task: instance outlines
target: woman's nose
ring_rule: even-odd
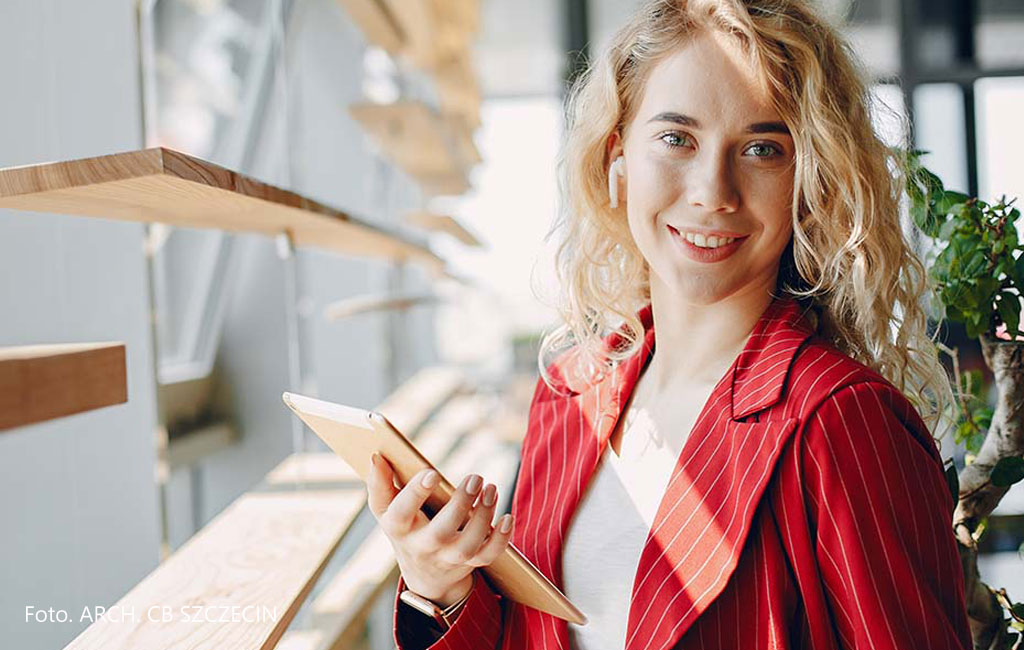
[[[709,153],[698,153],[696,160],[690,165],[685,179],[687,199],[691,205],[702,207],[709,211],[722,212],[734,212],[738,208],[739,195],[726,154]]]

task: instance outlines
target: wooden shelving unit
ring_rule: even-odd
[[[405,221],[413,226],[434,232],[443,232],[471,247],[482,247],[482,244],[476,236],[469,231],[454,217],[427,212],[412,212],[405,215]]]
[[[87,216],[145,222],[161,222],[178,226],[256,232],[271,235],[289,233],[296,245],[314,247],[351,255],[417,261],[439,274],[444,268],[444,262],[427,248],[405,239],[399,234],[359,220],[343,212],[310,199],[188,155],[159,147],[82,159],[0,169],[0,208]]]
[[[38,345],[0,348],[0,431],[126,402],[127,398],[126,363],[125,347],[123,343],[81,343],[71,344]]]
[[[375,142],[385,156],[423,186],[426,191],[438,194],[460,194],[469,188],[466,167],[461,158],[456,140],[449,123],[438,113],[425,103],[417,100],[403,100],[387,104],[365,102],[349,105],[348,110]]]

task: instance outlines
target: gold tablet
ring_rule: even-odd
[[[437,469],[383,414],[291,393],[285,392],[282,399],[309,427],[365,481],[369,476],[372,454],[378,452],[390,462],[402,486],[423,468]],[[503,595],[523,604],[579,625],[587,624],[587,617],[510,542],[502,555],[489,566],[480,568]],[[456,489],[438,470],[440,480],[423,507],[425,514],[430,518],[447,503]]]

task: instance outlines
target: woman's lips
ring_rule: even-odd
[[[724,260],[736,252],[748,236],[736,238],[733,242],[713,248],[700,247],[690,242],[673,227],[669,225],[667,227],[673,240],[678,247],[686,256],[695,261],[705,263],[712,263]]]

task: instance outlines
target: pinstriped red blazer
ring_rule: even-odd
[[[938,449],[925,424],[904,395],[880,375],[837,350],[815,334],[801,302],[787,296],[774,298],[755,326],[741,353],[713,390],[684,446],[640,555],[628,617],[626,650],[829,649],[971,649],[971,639],[963,592],[963,576],[952,532],[952,505]],[[638,313],[645,327],[645,345],[605,379],[578,393],[560,396],[539,380],[533,398],[512,507],[517,522],[511,541],[553,582],[562,589],[561,553],[569,523],[654,343],[650,303]],[[566,621],[504,598],[480,572],[474,590],[453,627],[442,635],[430,630],[429,620],[396,598],[405,585],[401,577],[395,596],[395,640],[400,650],[435,649],[570,650]]]

